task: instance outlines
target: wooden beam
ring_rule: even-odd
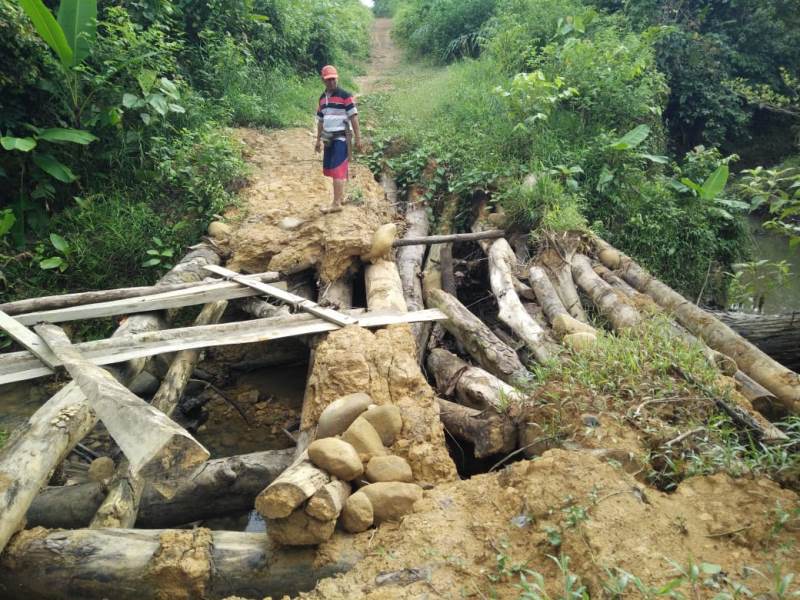
[[[127,299],[115,300],[52,310],[48,310],[22,314],[13,318],[22,325],[33,325],[43,322],[56,323],[83,319],[98,318],[178,308],[187,306],[248,297],[259,295],[259,292],[237,282],[224,281],[210,283],[196,284],[192,286],[170,291],[160,292],[157,286],[153,288],[154,293]],[[268,281],[277,281],[279,274],[269,272],[245,277],[255,282]]]
[[[16,341],[24,347],[47,367],[52,371],[58,361],[57,357],[53,353],[41,338],[16,320],[0,310],[0,327],[8,333],[10,337]]]
[[[393,247],[399,247],[415,245],[427,245],[462,242],[485,240],[496,239],[504,237],[506,232],[502,230],[489,230],[487,231],[457,234],[437,235],[413,238],[412,237],[400,239],[393,242]]]
[[[340,326],[357,324],[354,318],[331,309],[325,308],[310,300],[270,285],[254,281],[233,271],[214,265],[208,265],[204,268],[209,271],[228,278],[236,282],[254,289],[262,293],[279,299],[303,311]]]
[[[101,420],[130,463],[132,473],[157,480],[182,474],[192,470],[209,458],[210,453],[186,431],[158,410],[138,397],[115,379],[110,373],[86,360],[71,342],[61,328],[52,324],[43,324],[36,327],[36,331],[63,363],[86,397],[91,407]]]
[[[97,365],[105,365],[170,352],[223,345],[244,344],[333,331],[339,326],[314,318],[310,315],[292,315],[232,323],[172,329],[143,334],[82,343],[75,346],[86,359]],[[0,355],[0,384],[22,381],[50,375],[51,371],[41,365],[40,361],[28,351]],[[380,312],[365,313],[362,309],[347,312],[358,326],[370,328],[406,323],[443,320],[447,317],[438,310],[425,310],[412,313]],[[63,364],[59,359],[55,364]]]

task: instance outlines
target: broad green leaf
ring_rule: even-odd
[[[67,67],[72,66],[73,57],[73,53],[62,28],[41,0],[19,0],[20,5],[33,23],[38,33],[47,44],[58,56],[62,64]]]
[[[604,165],[601,171],[597,185],[597,190],[602,191],[606,186],[609,183],[614,180],[614,175],[613,171],[609,170],[607,166]]]
[[[182,106],[174,103],[170,103],[168,106],[170,111],[176,113],[181,113],[181,114],[185,113],[185,108]]]
[[[16,222],[16,217],[11,209],[7,209],[0,212],[0,239],[4,236],[11,230],[13,226]]]
[[[626,150],[634,148],[641,144],[649,135],[652,129],[646,124],[641,124],[610,145],[610,148],[617,150]]]
[[[154,256],[160,256],[160,252],[158,250],[152,249],[148,249],[146,252],[147,255]]]
[[[97,0],[61,0],[58,13],[58,22],[72,51],[72,67],[78,64],[88,55],[96,37],[97,13]]]
[[[159,81],[159,87],[162,91],[173,99],[178,99],[179,97],[177,86],[170,80],[166,77],[162,77]]]
[[[144,106],[144,101],[136,95],[128,93],[124,93],[122,100],[123,106],[126,108],[139,108]]]
[[[729,176],[729,170],[728,166],[723,164],[718,167],[706,180],[703,184],[699,192],[701,197],[706,200],[711,200],[721,193],[724,189],[727,183]]]
[[[64,183],[69,183],[75,180],[76,176],[68,167],[49,154],[34,154],[33,159],[34,163],[54,178]]]
[[[47,259],[40,261],[39,265],[41,269],[46,270],[58,268],[64,264],[64,260],[60,257],[52,257]]]
[[[151,121],[151,117],[149,113],[140,113],[140,117],[143,122],[145,125],[149,125]]]
[[[174,256],[174,250],[172,249],[167,249],[163,251],[161,253],[162,257],[166,257],[170,258]]]
[[[724,198],[718,198],[716,201],[717,204],[722,205],[735,210],[748,211],[751,209],[750,205],[746,203],[741,201],[728,199]]]
[[[54,247],[60,252],[65,255],[69,254],[70,250],[70,246],[66,239],[59,235],[55,233],[51,233],[49,237]]]
[[[687,187],[687,188],[692,190],[699,194],[702,192],[702,187],[690,179],[685,177],[681,179],[681,183]]]
[[[15,150],[23,152],[28,152],[35,148],[37,144],[36,139],[28,137],[24,138],[20,138],[9,136],[0,138],[0,143],[5,150],[11,151]]]
[[[139,84],[143,94],[148,94],[152,88],[155,83],[157,77],[157,73],[155,71],[147,69],[143,69],[137,76],[137,81]]]
[[[168,109],[167,102],[164,96],[160,94],[150,94],[147,99],[148,103],[152,106],[154,110],[162,116],[166,115]]]
[[[669,158],[665,156],[659,155],[654,155],[646,153],[637,153],[636,156],[650,161],[651,162],[659,164],[669,164]]]
[[[160,260],[159,258],[151,258],[153,259],[149,259],[143,263],[142,264],[143,267],[150,267],[154,266],[159,265],[161,261]]]
[[[68,142],[86,145],[99,139],[89,132],[84,130],[80,130],[63,128],[50,128],[42,130],[39,134],[39,139],[51,142]]]

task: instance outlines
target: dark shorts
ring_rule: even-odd
[[[332,140],[330,143],[325,145],[323,157],[323,174],[334,179],[347,179],[349,163],[348,158],[348,146],[346,140]]]

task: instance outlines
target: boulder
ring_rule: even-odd
[[[386,454],[386,450],[378,433],[368,420],[358,416],[342,435],[342,439],[352,445],[358,453],[361,459],[366,462],[374,456],[382,456]]]
[[[363,473],[363,465],[358,453],[352,444],[337,438],[329,437],[316,440],[309,445],[308,450],[309,459],[317,467],[333,475],[337,478],[345,481],[349,481],[358,477]]]
[[[88,472],[88,477],[90,481],[101,482],[108,480],[114,475],[115,467],[113,460],[108,457],[99,457],[90,464]]]
[[[370,484],[360,489],[358,493],[366,495],[373,508],[373,517],[375,524],[390,520],[398,520],[403,516],[412,512],[414,503],[422,499],[423,493],[421,486],[412,483],[392,482],[380,482]]]
[[[383,259],[389,259],[393,244],[397,236],[397,226],[393,223],[388,223],[381,226],[374,232],[371,245],[370,250],[362,256],[362,260],[374,263]]]
[[[354,393],[339,398],[328,405],[322,412],[318,420],[316,435],[317,439],[335,436],[344,432],[358,416],[362,414],[372,402],[371,397],[363,393]]]
[[[359,491],[351,495],[347,500],[345,504],[339,521],[344,529],[351,533],[359,533],[364,531],[370,527],[373,523],[373,507],[368,497],[363,493]]]
[[[400,456],[391,456],[377,456],[370,459],[366,469],[366,477],[368,481],[372,483],[379,482],[405,482],[410,483],[414,480],[411,468],[407,461]]]
[[[218,239],[225,239],[229,238],[232,232],[231,226],[227,224],[220,221],[214,221],[209,224],[207,231],[210,237]]]
[[[361,415],[372,424],[380,436],[384,446],[388,447],[392,446],[401,432],[403,423],[400,411],[397,406],[390,404],[370,407],[366,412]]]

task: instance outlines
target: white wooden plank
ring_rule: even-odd
[[[183,289],[120,300],[102,302],[61,309],[24,313],[13,318],[22,325],[33,325],[43,322],[56,323],[84,319],[97,318],[177,308],[193,305],[260,295],[262,293],[237,282],[229,281],[220,281]],[[249,276],[242,276],[246,279],[256,281],[263,277],[272,278],[273,274],[260,274]]]
[[[56,365],[58,359],[53,353],[45,342],[36,334],[28,329],[13,318],[0,310],[0,327],[7,332],[9,336],[24,347],[40,361],[46,366],[49,367],[48,371],[52,372],[52,368]]]
[[[307,315],[293,315],[266,319],[259,319],[241,322],[166,330],[83,343],[76,345],[86,359],[97,365],[105,365],[165,353],[198,348],[259,342],[334,331],[338,326]],[[51,374],[49,370],[42,367],[38,360],[27,351],[0,355],[0,384],[33,379]],[[407,323],[443,320],[447,318],[441,311],[433,309],[408,313],[366,313],[362,310],[348,311],[348,315],[355,320],[357,325],[368,328]]]
[[[230,279],[288,303],[304,311],[341,326],[356,324],[355,320],[348,316],[332,309],[324,308],[310,300],[268,284],[252,281],[233,271],[214,265],[205,265],[205,269],[211,272],[230,278]]]

